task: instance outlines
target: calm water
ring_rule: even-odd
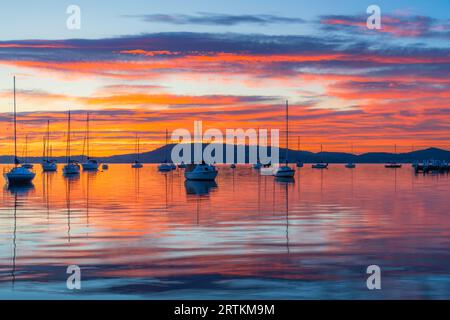
[[[180,171],[165,174],[157,173],[155,165],[148,165],[137,171],[128,165],[111,165],[109,171],[94,173],[82,173],[78,179],[63,179],[61,172],[41,175],[39,167],[33,188],[3,189],[0,202],[0,298],[41,298],[228,299],[240,298],[253,299],[390,299],[401,298],[450,299],[450,212],[449,207],[450,179],[448,175],[415,176],[409,166],[396,170],[385,169],[382,165],[361,165],[352,170],[334,164],[327,170],[314,170],[306,167],[297,172],[294,184],[277,180],[272,177],[263,177],[249,167],[239,167],[235,171],[222,166],[216,183],[186,183]],[[373,264],[380,265],[382,272],[382,291],[369,291],[366,286],[366,267]],[[79,265],[82,270],[82,290],[74,293],[66,288],[67,265]]]

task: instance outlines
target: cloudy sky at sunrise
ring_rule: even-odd
[[[283,100],[290,100],[292,148],[297,148],[296,137],[301,136],[302,149],[319,152],[321,142],[327,151],[350,151],[350,144],[355,144],[355,152],[376,151],[392,151],[396,143],[400,152],[432,146],[450,149],[450,4],[449,0],[423,1],[370,1],[360,0],[338,1],[135,1],[17,1],[1,3],[0,22],[0,154],[12,154],[12,141],[13,75],[17,76],[17,103],[19,114],[19,140],[23,144],[25,135],[30,135],[30,153],[40,155],[45,122],[50,118],[55,152],[63,155],[67,109],[74,112],[75,153],[81,152],[86,111],[91,112],[94,156],[133,152],[135,132],[140,133],[143,152],[163,145],[165,129],[187,128],[193,130],[193,120],[203,120],[205,128],[283,128]],[[382,30],[370,30],[366,28],[367,7],[372,4],[380,6],[382,14]],[[66,9],[71,3],[81,7],[81,30],[68,30]]]

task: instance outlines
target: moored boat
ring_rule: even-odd
[[[71,114],[69,109],[68,116],[68,126],[67,139],[66,156],[67,160],[66,164],[63,168],[63,173],[65,176],[69,176],[78,175],[80,172],[80,165],[75,161],[71,159]]]
[[[295,170],[288,165],[288,160],[289,140],[289,108],[288,102],[287,100],[285,105],[286,115],[286,138],[285,159],[285,165],[279,166],[276,170],[274,174],[277,177],[293,177],[295,173]]]
[[[186,169],[184,173],[186,179],[189,180],[209,181],[213,180],[217,177],[218,173],[217,169],[215,166],[202,162],[204,163],[198,164],[193,164],[187,165]]]
[[[17,132],[16,99],[16,90],[15,85],[16,81],[14,76],[13,80],[14,86],[14,115],[13,119],[14,123],[14,167],[11,169],[5,169],[3,173],[4,177],[9,185],[22,185],[31,184],[35,177],[35,173],[28,168],[20,166],[20,162],[17,156]]]

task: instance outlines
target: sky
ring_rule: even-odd
[[[184,128],[193,131],[194,120],[203,120],[203,128],[234,129],[241,128],[284,129],[283,103],[287,99],[290,104],[290,148],[297,149],[300,138],[300,149],[318,152],[321,144],[326,151],[350,152],[352,144],[355,153],[374,151],[393,151],[396,144],[399,153],[432,146],[450,149],[450,2],[446,0],[427,1],[380,1],[351,0],[343,1],[120,1],[19,1],[2,3],[0,13],[0,154],[12,154],[13,76],[16,76],[19,140],[21,153],[27,135],[29,155],[40,155],[47,120],[51,121],[51,137],[55,156],[65,153],[66,119],[68,109],[73,113],[74,154],[82,152],[86,113],[91,114],[92,154],[100,156],[133,152],[136,132],[141,137],[141,151],[149,151],[165,144],[165,130]],[[367,29],[367,7],[374,4],[381,8],[381,30]],[[66,22],[70,15],[66,11],[71,4],[80,7],[80,29],[68,29]]]

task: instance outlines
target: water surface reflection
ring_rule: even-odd
[[[185,182],[182,171],[161,174],[154,166],[148,165],[141,169],[132,169],[127,165],[110,165],[108,172],[84,173],[77,177],[67,178],[58,173],[38,173],[33,185],[22,187],[4,187],[0,204],[0,298],[7,298],[192,298],[275,298],[279,299],[322,298],[450,298],[450,227],[447,196],[450,190],[449,175],[414,175],[410,167],[392,171],[376,165],[361,165],[351,170],[335,164],[327,170],[314,170],[306,167],[296,172],[295,179],[285,180],[261,175],[249,167],[239,166],[234,170],[222,166],[216,182]],[[66,267],[73,264],[81,266],[83,280],[81,292],[73,293],[65,288]],[[370,263],[382,267],[382,291],[367,291],[365,269]]]

